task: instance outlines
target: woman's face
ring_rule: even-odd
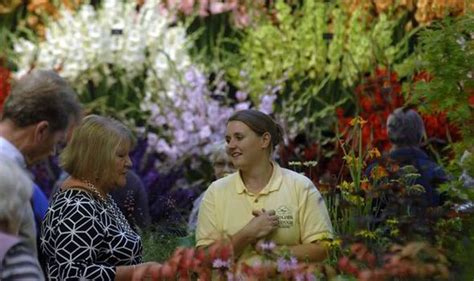
[[[121,187],[125,186],[126,182],[126,176],[129,170],[132,166],[131,160],[129,156],[130,150],[130,142],[122,142],[117,149],[115,153],[115,164],[114,171],[115,173],[114,184],[113,186]]]
[[[214,159],[213,166],[215,178],[218,179],[223,177],[236,171],[233,164],[230,158],[225,152],[222,152],[217,155],[216,159]]]
[[[244,123],[240,121],[230,121],[227,125],[226,133],[227,153],[230,157],[232,162],[236,168],[240,169],[248,167],[255,163],[259,163],[262,158],[267,157],[268,141],[265,141],[263,136],[259,136],[249,127]]]

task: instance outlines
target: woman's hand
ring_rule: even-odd
[[[162,265],[156,262],[149,262],[140,264],[134,266],[133,272],[132,281],[153,280],[158,280],[161,266]]]
[[[278,228],[279,222],[278,217],[276,215],[274,210],[267,210],[263,209],[261,210],[254,210],[252,213],[254,216],[248,224],[244,228],[245,232],[246,231],[256,240],[260,239],[266,236]]]

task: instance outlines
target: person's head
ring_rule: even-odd
[[[0,230],[10,234],[17,235],[20,227],[20,223],[25,212],[25,205],[30,204],[30,200],[33,191],[32,186],[33,185],[31,181],[26,175],[24,171],[12,160],[4,156],[0,155]]]
[[[215,178],[218,179],[223,177],[235,171],[235,169],[226,151],[226,146],[225,141],[220,141],[222,142],[215,143],[212,148],[210,156],[210,159],[213,167],[214,173]]]
[[[397,147],[405,147],[412,146],[416,147],[421,145],[422,139],[425,133],[425,130],[423,121],[419,114],[413,109],[398,108],[391,114],[390,114],[387,120],[387,130],[388,136],[391,142]]]
[[[269,159],[273,150],[283,139],[283,131],[280,125],[275,122],[271,117],[266,114],[256,110],[243,110],[235,113],[228,119],[226,132],[227,152],[236,168],[242,168],[260,162],[264,159]]]
[[[29,142],[22,152],[24,154],[27,164],[31,164],[46,157],[53,152],[57,144],[65,141],[67,131],[74,124],[78,123],[81,116],[81,106],[78,101],[75,93],[65,80],[53,71],[41,70],[33,70],[32,72],[24,76],[15,82],[10,93],[5,102],[1,119],[2,122],[10,122],[15,129],[27,132]]]
[[[89,115],[83,119],[81,123],[74,131],[71,140],[60,156],[60,164],[63,169],[76,179],[87,180],[108,191],[115,187],[123,187],[126,182],[126,175],[132,164],[129,155],[130,150],[134,144],[134,138],[130,130],[124,125],[118,121],[113,119],[96,115]]]

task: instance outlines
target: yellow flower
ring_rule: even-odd
[[[343,181],[339,186],[340,189],[344,191],[352,192],[354,189],[354,183],[352,182]]]
[[[398,220],[396,219],[387,219],[386,223],[389,225],[396,225],[398,224]]]
[[[359,236],[365,238],[372,239],[376,239],[377,237],[376,233],[372,231],[366,230],[362,230],[358,232],[354,235]]]
[[[341,244],[342,244],[342,240],[340,239],[335,239],[333,240],[324,240],[323,242],[326,247],[330,249],[336,249],[340,248]]]
[[[380,152],[377,148],[374,148],[368,151],[368,155],[366,155],[370,158],[369,159],[377,158],[381,157],[381,153]]]
[[[342,158],[348,163],[346,164],[351,165],[354,161],[355,159],[356,158],[349,155],[346,155]]]
[[[352,126],[359,125],[362,127],[368,122],[362,118],[363,117],[358,116],[354,118],[350,121],[350,125]]]

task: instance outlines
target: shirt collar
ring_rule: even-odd
[[[280,167],[276,162],[272,161],[273,168],[272,175],[269,181],[265,187],[259,192],[259,195],[262,195],[271,193],[271,192],[279,190],[281,186],[283,177],[282,175],[282,171]],[[236,172],[237,178],[236,190],[238,194],[240,194],[245,193],[243,192],[249,193],[243,182],[240,172]]]
[[[24,156],[22,154],[13,144],[3,137],[0,136],[0,153],[13,160],[20,166],[25,169],[27,169],[27,167]]]

